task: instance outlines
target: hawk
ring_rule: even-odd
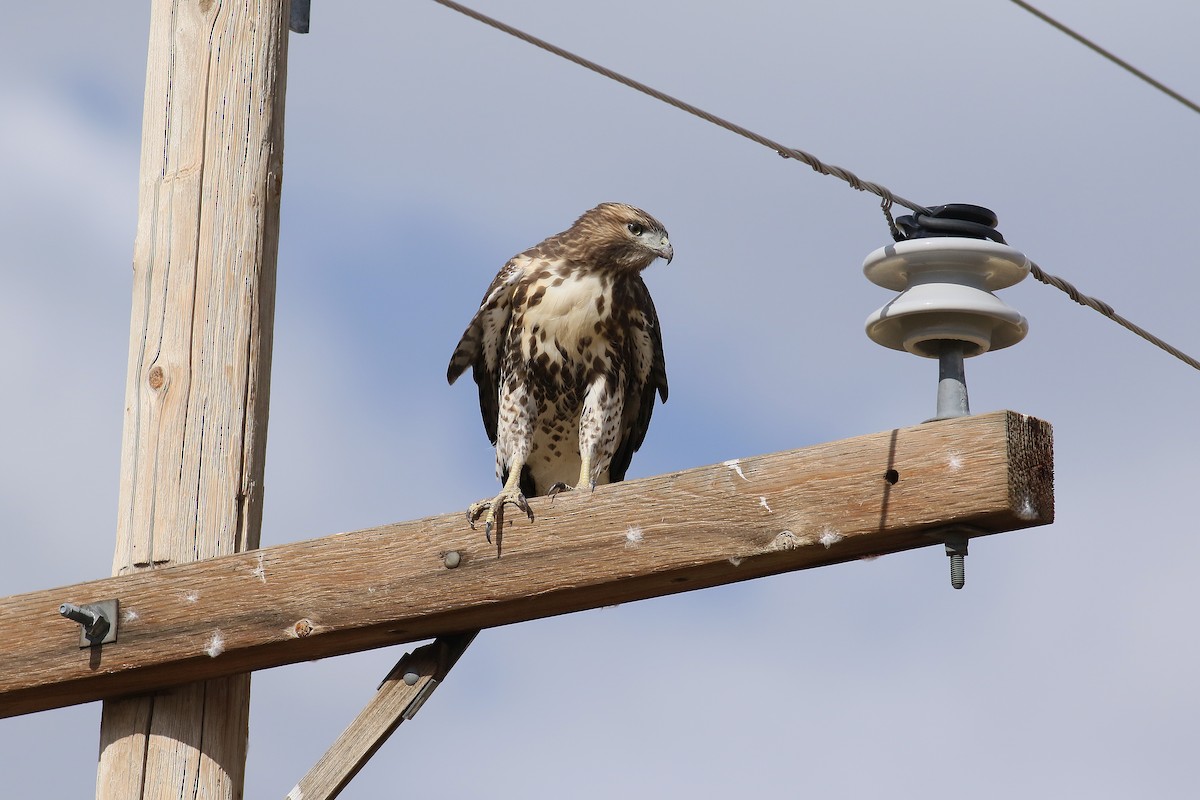
[[[496,276],[451,357],[447,373],[450,385],[470,366],[476,383],[485,431],[496,449],[496,474],[504,486],[497,496],[471,505],[466,515],[472,527],[483,517],[489,542],[494,527],[499,558],[505,505],[510,504],[534,519],[526,498],[622,480],[648,429],[656,392],[665,403],[668,391],[659,321],[650,295],[640,273],[659,257],[671,262],[674,252],[664,225],[646,212],[624,203],[603,203],[581,215],[570,228],[511,258]]]

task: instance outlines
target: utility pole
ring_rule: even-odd
[[[945,419],[786,452],[744,458],[552,498],[532,498],[537,523],[513,520],[513,541],[501,561],[458,512],[259,549],[281,189],[289,1],[152,0],[118,523],[112,578],[0,598],[0,718],[102,699],[98,800],[239,800],[243,796],[251,671],[428,638],[438,641],[402,658],[365,709],[288,797],[334,798],[395,729],[419,710],[480,629],[923,547],[945,544],[958,588],[968,538],[1052,523],[1054,517],[1052,432],[1048,423],[1010,411]]]
[[[153,0],[147,65],[131,327],[114,575],[125,575],[259,547],[283,151],[284,105],[289,6],[285,0],[234,3]],[[104,701],[97,789],[98,800],[242,797],[248,730],[249,674],[241,674],[168,688],[151,694]]]

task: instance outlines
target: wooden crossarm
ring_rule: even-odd
[[[930,532],[949,525],[972,525],[977,534],[1019,529],[1053,522],[1052,433],[1048,423],[1011,411],[931,423],[634,481],[530,501],[538,519],[508,522],[502,560],[460,512],[0,599],[0,716],[10,716],[323,657],[696,589],[936,544]],[[81,650],[79,627],[58,615],[61,602],[88,603],[119,598],[121,614],[117,642]],[[448,568],[444,556],[456,552],[459,566]]]

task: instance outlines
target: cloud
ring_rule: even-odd
[[[1186,793],[1200,654],[1188,635],[1198,594],[1187,570],[1197,554],[1189,494],[1197,430],[1195,373],[1052,289],[1028,280],[1002,295],[1032,323],[1026,342],[967,362],[972,408],[1031,412],[1055,424],[1057,523],[972,542],[964,592],[950,590],[945,555],[934,548],[484,632],[414,722],[405,723],[342,797],[394,795],[399,766],[408,791],[436,796],[549,797],[787,795],[978,797],[1067,794],[1103,798]],[[463,508],[497,486],[470,384],[445,385],[445,361],[489,281],[503,261],[603,199],[641,203],[669,226],[678,258],[646,273],[662,319],[672,389],[629,473],[635,477],[919,423],[934,412],[936,363],[871,345],[861,323],[891,296],[862,278],[861,259],[889,238],[875,198],[431,4],[351,3],[315,15],[313,34],[291,39],[287,139],[264,541],[274,543]],[[1194,249],[1195,117],[1013,7],[879,3],[794,7],[752,0],[735,8],[616,0],[598,11],[545,2],[479,1],[479,8],[925,203],[976,202],[996,209],[1004,235],[1040,263],[1193,353],[1199,273],[1187,261]],[[6,378],[0,508],[7,532],[0,592],[28,591],[108,574],[111,559],[128,324],[146,10],[119,7],[67,22],[34,8],[10,20],[0,131],[0,371]],[[283,796],[358,710],[400,653],[393,648],[256,674],[247,796]],[[1186,94],[1195,96],[1194,5],[1176,0],[1155,7],[1050,9]],[[66,730],[86,741],[99,728],[96,705],[0,722],[0,760],[12,796],[86,797],[94,775],[50,767]]]

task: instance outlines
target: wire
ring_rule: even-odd
[[[920,214],[930,214],[929,209],[897,195],[882,185],[862,180],[849,170],[826,164],[807,152],[782,145],[768,138],[600,65],[451,0],[432,0],[437,3],[563,58],[727,130],[774,150],[781,156],[803,162],[821,174],[839,178],[856,190],[869,192],[881,198],[881,207],[894,236],[898,233],[890,211],[893,204],[899,204]],[[1147,331],[1117,314],[1107,303],[1083,294],[1067,281],[1047,273],[1031,261],[1031,273],[1037,280],[1061,290],[1073,300],[1102,314],[1196,369],[1200,371],[1200,362],[1175,348]]]
[[[1031,274],[1035,279],[1061,290],[1076,302],[1095,310],[1195,369],[1200,370],[1200,361],[1188,355],[1118,314],[1106,303],[1082,293],[1068,281],[1045,272],[1035,262],[1031,262]]]
[[[798,160],[821,174],[839,178],[856,190],[869,192],[883,199],[887,205],[898,204],[917,212],[928,213],[928,209],[895,194],[880,184],[861,180],[857,175],[841,167],[826,164],[807,152],[786,146],[737,124],[724,119],[603,66],[462,5],[451,0],[433,0],[440,4],[599,74],[773,150],[783,157]]]
[[[1200,113],[1200,105],[1169,88],[1127,62],[1026,2],[1022,0],[1010,0],[1015,4],[1089,48],[1195,112]]]

